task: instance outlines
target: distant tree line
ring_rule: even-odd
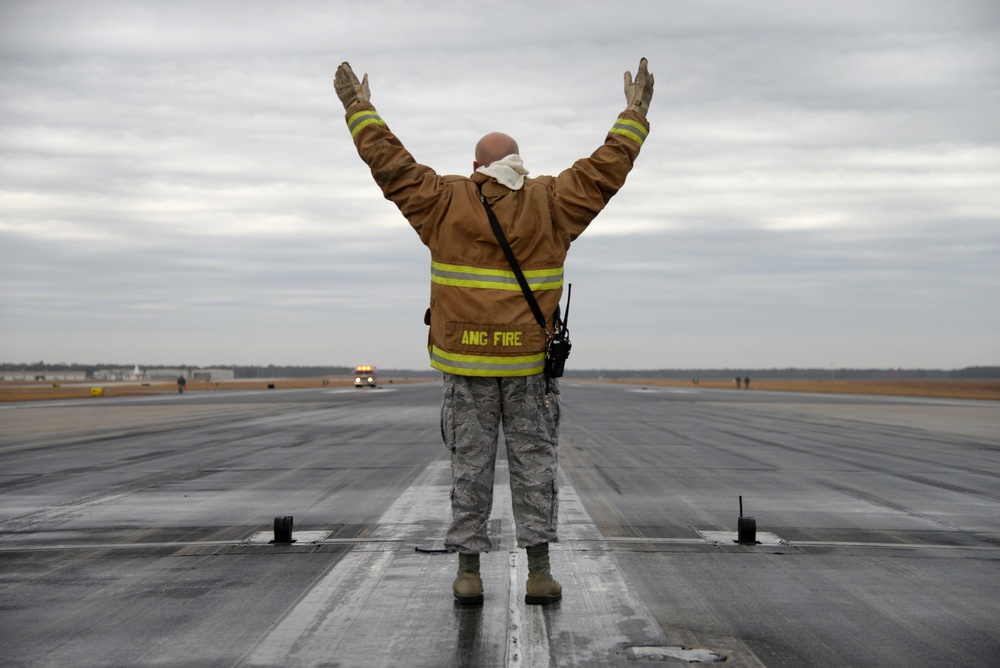
[[[737,376],[755,379],[824,380],[1000,380],[1000,366],[978,366],[952,370],[918,369],[847,369],[799,368],[763,369],[741,368],[698,369],[621,370],[611,369],[572,369],[568,364],[565,375],[570,378],[590,378],[621,379],[730,380]],[[144,370],[184,368],[195,370],[203,368],[233,369],[235,378],[304,377],[343,376],[353,374],[353,367],[341,366],[286,366],[278,365],[254,366],[169,364],[140,366]],[[109,363],[89,364],[63,363],[49,363],[39,361],[30,363],[0,363],[0,370],[13,372],[30,370],[45,371],[81,371],[91,375],[95,370],[133,368],[134,364]],[[380,368],[379,373],[387,377],[437,377],[441,373],[432,369],[392,369]]]
[[[730,380],[737,376],[756,379],[807,380],[927,380],[951,379],[956,380],[991,380],[1000,379],[1000,366],[979,366],[953,370],[915,369],[833,369],[811,368],[754,369],[750,368],[634,370],[566,370],[565,376],[578,378],[637,379],[689,380],[693,379],[712,380]]]
[[[342,376],[354,374],[354,367],[298,366],[281,366],[269,365],[261,366],[213,367],[214,368],[234,368],[236,378],[274,377],[297,378],[305,377],[309,378],[329,376]],[[405,370],[378,368],[378,373],[384,377],[438,377],[441,373],[432,369],[420,370]]]
[[[251,378],[306,377],[341,376],[353,373],[353,367],[309,366],[290,366],[269,365],[265,366],[250,366],[218,367],[214,368],[233,368],[237,379]]]

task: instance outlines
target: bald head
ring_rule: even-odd
[[[486,135],[480,139],[475,148],[475,154],[474,169],[488,166],[494,162],[512,154],[518,154],[519,150],[516,141],[508,135],[498,132],[494,132]]]

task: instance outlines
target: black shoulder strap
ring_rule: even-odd
[[[545,319],[529,285],[520,267],[491,207],[482,193],[482,184],[478,184],[480,199],[489,218],[492,229],[503,252],[538,323],[548,338],[549,334]]]

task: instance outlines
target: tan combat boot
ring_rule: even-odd
[[[479,571],[479,554],[466,554],[460,553],[458,574],[453,584],[453,590],[456,603],[468,605],[482,604],[484,599],[483,592],[483,586]]]
[[[544,605],[561,600],[562,590],[561,585],[551,576],[548,549],[548,544],[544,543],[539,545],[528,547],[527,552],[529,573],[526,585],[525,604]]]

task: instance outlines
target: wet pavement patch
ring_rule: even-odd
[[[691,648],[679,646],[636,646],[628,648],[626,653],[629,659],[638,661],[661,662],[675,660],[691,663],[701,663],[722,662],[726,661],[726,656],[718,651],[700,648]]]

